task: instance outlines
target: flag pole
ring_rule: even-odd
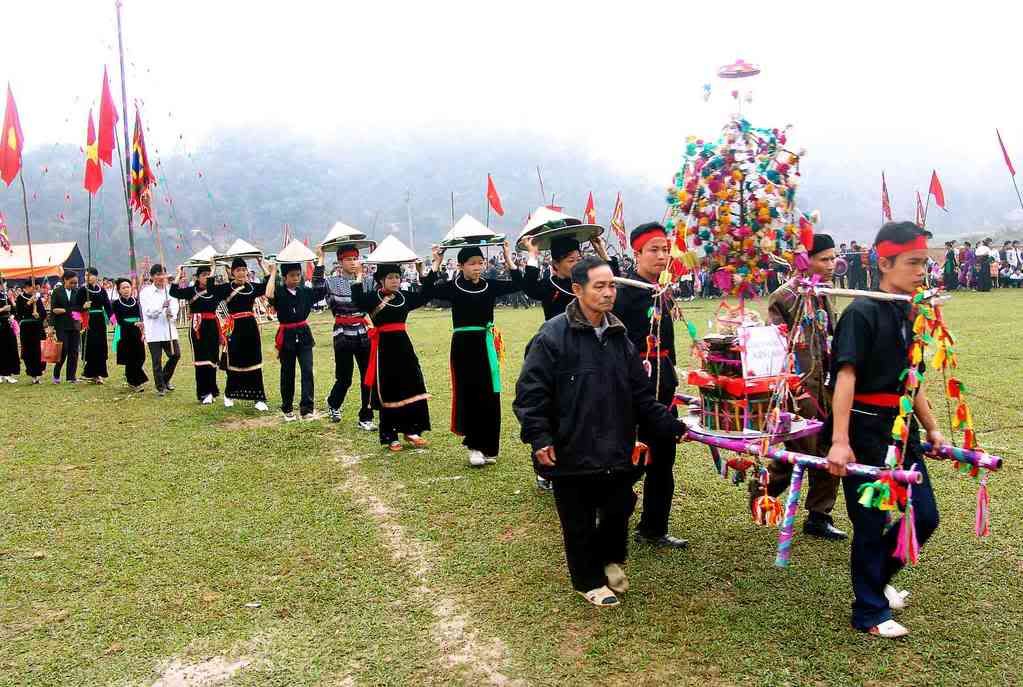
[[[88,266],[93,266],[91,244],[91,221],[92,199],[92,193],[87,193],[88,197],[87,231],[87,246]]]
[[[536,168],[539,182],[539,186],[541,198],[541,205],[545,205],[545,194],[540,167],[539,164]]]
[[[1015,178],[1016,177],[1012,176],[1012,180],[1018,199],[1020,203],[1021,209],[1023,209],[1023,196],[1021,193]]]
[[[455,219],[454,195],[454,193],[452,190],[450,194],[451,204],[451,220],[453,226]]]
[[[35,287],[34,263],[29,223],[29,218],[27,198],[27,192],[23,176],[23,168],[19,170],[19,179],[22,191],[25,222],[26,238],[27,242],[30,267],[30,280],[33,287]]]
[[[131,168],[131,152],[128,128],[128,114],[126,90],[125,66],[122,29],[121,12],[122,4],[121,0],[115,0],[121,80],[122,105],[126,166],[127,175],[125,181],[126,201],[128,197]],[[134,283],[137,278],[137,264],[134,240],[132,212],[129,207],[127,221],[130,278]]]

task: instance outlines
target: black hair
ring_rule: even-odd
[[[876,248],[880,243],[887,241],[897,244],[905,244],[913,241],[920,236],[931,238],[932,234],[913,222],[904,221],[902,222],[887,222],[880,229],[874,240],[873,244]]]
[[[150,276],[156,276],[163,273],[163,266],[158,263],[151,266],[150,272]]]
[[[78,276],[74,271],[68,270],[63,273],[62,277],[62,281],[67,281],[72,278],[77,278]]]
[[[98,276],[99,275],[98,270],[94,267],[91,266],[86,269],[86,273],[93,276]]]
[[[129,279],[122,277],[115,279],[115,288],[119,289],[120,285],[124,283],[132,284],[131,283]]]
[[[583,258],[573,266],[571,274],[571,280],[573,284],[577,284],[584,287],[590,280],[589,274],[590,270],[604,266],[609,266],[608,262],[600,258],[593,256],[588,256]]]
[[[200,277],[204,274],[212,274],[212,268],[208,265],[201,265],[197,267],[195,274],[196,278]]]

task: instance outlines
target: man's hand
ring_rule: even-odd
[[[595,236],[590,241],[591,245],[598,256],[602,259],[606,261],[608,260],[608,256],[604,239],[600,236]]]
[[[539,257],[540,252],[535,243],[535,238],[532,236],[527,236],[522,240],[530,256],[535,257]]]
[[[848,443],[833,443],[827,455],[828,467],[828,472],[833,475],[838,477],[842,477],[846,475],[846,465],[856,461],[855,456]]]
[[[927,441],[931,443],[932,449],[935,453],[940,448],[948,444],[948,442],[939,429],[935,428],[926,432]]]
[[[554,467],[556,463],[555,451],[553,446],[547,446],[536,451],[535,454],[538,463],[547,467]]]

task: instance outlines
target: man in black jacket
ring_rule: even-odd
[[[71,314],[79,309],[75,305],[77,297],[78,275],[72,271],[64,271],[62,275],[62,284],[53,290],[50,300],[50,324],[58,341],[62,344],[60,362],[53,367],[53,384],[60,384],[61,368],[66,365],[66,380],[73,385],[77,380],[77,368],[81,335],[81,322]]]
[[[612,271],[605,261],[592,257],[581,260],[572,270],[572,287],[576,300],[569,304],[565,313],[546,322],[527,347],[526,358],[517,385],[513,407],[521,425],[521,439],[532,447],[536,472],[553,481],[555,499],[563,532],[568,567],[574,588],[595,606],[617,606],[616,594],[626,591],[629,583],[622,568],[627,554],[628,522],[636,502],[632,489],[639,468],[634,463],[637,423],[650,435],[677,442],[686,428],[655,400],[640,359],[621,321],[611,313],[616,292]]]

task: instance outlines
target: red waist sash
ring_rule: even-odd
[[[870,405],[888,408],[895,408],[899,407],[900,399],[900,395],[895,393],[877,392],[875,393],[858,393],[854,394],[854,401]]]
[[[368,334],[370,341],[369,363],[364,380],[364,384],[368,387],[373,387],[375,383],[377,370],[377,359],[379,340],[379,335],[383,333],[396,332],[402,332],[407,330],[406,323],[392,323],[377,326],[369,329]]]
[[[284,341],[284,332],[286,331],[308,326],[308,322],[304,319],[303,321],[291,323],[279,323],[277,333],[275,339],[275,345],[278,352],[282,349]]]

